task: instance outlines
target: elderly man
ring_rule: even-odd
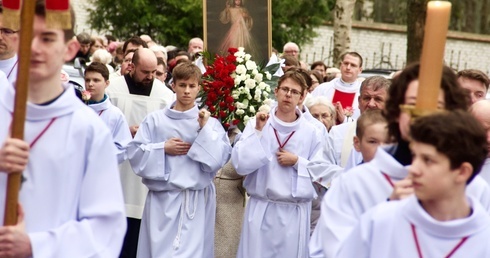
[[[489,145],[489,151],[490,149],[490,100],[483,100],[475,102],[470,108],[470,111],[483,126],[487,132],[487,142]],[[490,184],[490,153],[486,160],[482,169],[479,174],[486,182]]]
[[[361,83],[357,80],[359,75],[362,71],[363,60],[360,54],[356,52],[347,52],[342,55],[340,64],[341,78],[336,78],[329,82],[323,83],[316,88],[312,93],[313,96],[325,96],[330,99],[336,108],[337,117],[338,123],[343,123],[345,119],[344,109],[350,107],[354,110],[354,118],[358,118],[358,96]]]
[[[4,72],[7,78],[10,83],[14,83],[17,77],[17,69],[18,59],[17,55],[18,47],[18,39],[19,41],[18,31],[15,31],[9,28],[4,28],[2,20],[3,16],[3,9],[0,2],[0,56],[0,71]]]
[[[468,69],[457,72],[458,81],[462,87],[468,90],[470,95],[472,104],[478,101],[485,99],[489,88],[490,80],[487,75],[483,72],[479,70],[473,69]]]
[[[140,124],[148,113],[163,108],[174,101],[174,94],[161,82],[155,79],[155,74],[157,70],[157,58],[151,49],[141,48],[136,50],[132,59],[131,70],[128,74],[113,79],[106,91],[112,103],[119,108],[124,114],[130,126],[130,130],[133,136],[136,134]],[[122,257],[135,257],[141,219],[147,192],[147,188],[141,183],[141,179],[135,175],[128,161],[126,161],[120,165],[121,178],[126,207],[126,211],[128,218],[128,229],[125,240],[122,253]]]
[[[355,135],[356,123],[352,122],[333,126],[330,131],[327,139],[327,143],[324,147],[322,152],[317,153],[314,159],[307,165],[311,173],[321,178],[321,184],[328,188],[334,177],[338,176],[340,172],[344,171],[344,168],[349,168],[359,164],[362,160],[362,155],[353,149],[353,136]],[[367,110],[372,109],[383,109],[387,98],[388,89],[390,85],[390,81],[381,76],[374,76],[366,79],[362,83],[358,99],[360,112],[362,113]]]
[[[283,47],[283,55],[287,55],[295,57],[298,61],[300,52],[299,47],[296,43],[292,42],[287,42]],[[300,67],[304,69],[308,69],[307,65],[304,62],[300,61]]]
[[[202,39],[197,37],[191,39],[188,44],[188,48],[187,52],[192,56],[193,56],[197,53],[202,52],[204,47],[203,46],[204,44]]]

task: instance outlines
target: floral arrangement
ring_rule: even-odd
[[[259,107],[265,104],[269,106],[272,101],[270,97],[273,88],[277,83],[276,78],[272,76],[279,67],[279,64],[266,67],[265,69],[261,69],[252,59],[251,55],[244,52],[244,48],[229,48],[227,56],[216,55],[214,60],[208,59],[208,65],[203,76],[202,90],[199,95],[201,102],[200,108],[207,107],[212,116],[219,119],[226,131],[231,126],[236,126],[242,131],[250,118],[254,117]]]

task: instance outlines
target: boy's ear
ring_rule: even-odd
[[[362,151],[360,149],[360,140],[358,136],[354,136],[353,138],[353,142],[355,150],[358,152]]]
[[[70,39],[66,44],[67,50],[64,57],[66,62],[67,62],[73,59],[79,50],[80,49],[80,45],[78,41],[75,39]]]
[[[473,166],[468,162],[463,162],[458,169],[457,167],[455,172],[459,174],[456,175],[456,182],[466,184],[468,180],[472,175],[474,172]]]
[[[106,80],[105,83],[106,84],[105,87],[106,88],[110,85],[110,81],[108,80]]]
[[[176,81],[172,80],[171,87],[174,92],[175,92],[175,82]]]

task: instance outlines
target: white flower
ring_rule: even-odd
[[[255,96],[259,96],[263,93],[262,92],[258,87],[255,91]]]
[[[249,54],[245,54],[244,58],[246,62],[247,61],[251,59],[251,55]]]
[[[257,75],[258,74],[258,70],[257,69],[253,69],[251,73],[253,75]]]
[[[239,98],[239,94],[232,94],[233,99],[235,99],[235,100]]]
[[[272,77],[272,75],[268,72],[267,71],[265,72],[267,80],[270,80]]]
[[[260,111],[258,112],[262,112],[269,113],[271,108],[270,105],[265,104],[261,106],[260,106],[258,110]]]
[[[250,74],[246,74],[245,76],[246,80],[250,79],[251,77],[251,75]]]
[[[269,93],[265,91],[263,92],[262,93],[263,97],[266,98],[269,96]]]
[[[271,89],[269,85],[267,85],[265,89],[265,91],[270,92],[271,92]]]
[[[254,97],[254,101],[255,100],[259,102],[261,101],[261,96],[259,95],[255,95]]]
[[[239,47],[237,52],[233,55],[236,56],[238,58],[243,58],[245,55],[244,49],[243,47]],[[244,60],[240,61],[240,62],[244,62],[242,61]],[[238,59],[237,60],[238,62]]]
[[[260,82],[258,86],[259,89],[264,90],[265,90],[268,85],[269,84],[263,83],[265,82]]]
[[[254,78],[258,83],[262,82],[263,78],[263,74],[259,73],[257,74],[256,74]]]
[[[272,103],[272,99],[268,99],[270,98],[266,99],[263,101],[264,106],[265,105],[269,105],[270,107]]]
[[[246,87],[243,87],[243,93],[248,94],[249,96],[250,92],[250,89]]]
[[[242,103],[244,106],[244,108],[247,108],[249,103],[249,102],[246,98],[245,101],[244,99]]]
[[[244,119],[244,124],[247,124],[250,119],[250,117],[246,115],[245,117],[244,115],[243,121]]]
[[[257,66],[255,62],[250,60],[245,62],[247,63],[245,64],[247,69],[248,70],[252,70],[257,69]]]
[[[251,113],[255,113],[256,111],[254,107],[255,106],[251,106],[250,105],[249,110]]]
[[[252,100],[252,96],[249,94],[248,93],[247,98],[248,100]]]
[[[242,115],[246,112],[242,109],[237,109],[235,112],[236,114],[241,116]]]
[[[234,79],[234,84],[236,85],[240,84],[240,83],[242,80],[238,77]]]
[[[245,74],[247,70],[245,66],[243,65],[238,65],[235,70],[235,72],[239,75]]]
[[[243,63],[244,61],[244,59],[240,57],[239,57],[235,60],[239,63]]]
[[[245,87],[250,89],[254,89],[256,85],[256,81],[252,79],[249,79],[245,80]]]

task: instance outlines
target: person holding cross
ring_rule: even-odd
[[[80,46],[73,38],[73,29],[57,29],[47,27],[45,1],[39,0],[35,3],[34,29],[31,41],[22,42],[31,46],[32,56],[18,57],[30,59],[30,68],[24,76],[29,76],[27,88],[28,98],[24,140],[12,139],[10,135],[15,92],[13,87],[0,87],[0,190],[0,220],[3,221],[4,215],[6,182],[8,174],[22,172],[23,181],[19,195],[18,224],[0,227],[0,257],[117,257],[120,252],[126,227],[124,204],[117,163],[116,152],[110,132],[95,112],[78,100],[69,84],[61,84],[60,79],[60,71],[63,64],[74,57]],[[0,75],[0,85],[7,83],[5,75]],[[70,10],[73,28],[74,12]],[[18,84],[15,90],[19,92],[22,86]]]

